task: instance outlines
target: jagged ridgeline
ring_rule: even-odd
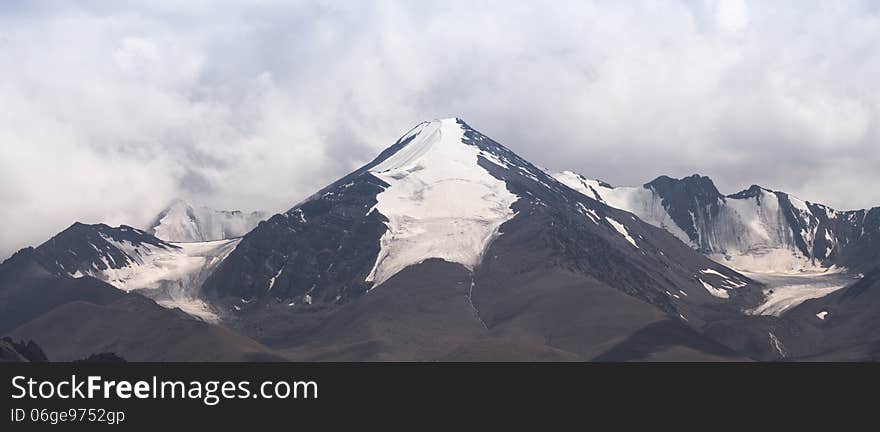
[[[709,178],[697,175],[680,179],[662,176],[640,187],[617,187],[570,172],[561,172],[553,176],[567,185],[609,205],[632,212],[645,221],[667,230],[681,240],[718,261],[738,269],[767,272],[822,271],[834,266],[860,271],[874,267],[880,257],[880,207],[867,210],[839,211],[825,205],[806,201],[783,192],[773,191],[756,185],[735,194],[722,195]]]
[[[5,334],[37,342],[50,358],[75,359],[110,351],[127,360],[694,360],[875,359],[880,311],[871,294],[878,281],[880,215],[877,210],[841,211],[756,186],[736,194],[722,195],[708,177],[658,178],[640,187],[617,187],[570,172],[549,174],[457,118],[419,123],[370,162],[277,215],[220,211],[176,201],[146,230],[125,226],[75,224],[35,249],[24,249],[0,266],[0,320]]]

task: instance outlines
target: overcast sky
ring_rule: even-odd
[[[144,226],[173,197],[220,208],[282,210],[367,161],[420,120],[457,116],[536,164],[555,170],[569,169],[619,185],[642,184],[661,174],[680,176],[698,173],[711,176],[724,194],[758,184],[844,209],[880,205],[880,6],[880,2],[810,1],[492,1],[139,1],[0,1],[0,260],[19,247],[40,243],[75,221]]]

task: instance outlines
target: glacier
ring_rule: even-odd
[[[216,322],[220,319],[216,312],[200,297],[199,292],[201,285],[208,276],[235,248],[241,239],[235,239],[206,242],[182,243],[167,243],[173,247],[165,247],[114,239],[105,235],[101,235],[106,241],[125,253],[130,258],[124,266],[115,269],[104,255],[100,258],[106,264],[103,269],[94,266],[84,271],[78,270],[69,275],[76,277],[91,276],[104,281],[123,291],[137,291],[153,299],[159,304],[167,308],[178,308],[191,315],[209,322]]]
[[[380,240],[380,251],[367,280],[377,286],[406,267],[431,258],[438,258],[461,264],[471,270],[480,262],[483,252],[497,233],[500,225],[514,217],[511,205],[519,198],[508,190],[504,181],[497,179],[478,164],[478,157],[484,154],[478,147],[464,143],[464,130],[455,118],[423,122],[400,140],[412,139],[407,145],[382,162],[370,169],[370,173],[390,185],[377,195],[377,203],[371,211],[377,211],[387,218],[387,230]]]

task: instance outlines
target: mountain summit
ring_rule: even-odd
[[[173,242],[198,242],[224,240],[240,237],[252,229],[262,220],[268,216],[265,212],[259,211],[248,213],[238,211],[216,210],[205,206],[197,207],[192,205],[178,198],[159,214],[146,232],[163,240]]]
[[[283,214],[275,215],[250,232],[204,283],[204,293],[221,310],[226,310],[226,322],[272,347],[294,347],[294,358],[375,359],[506,358],[497,353],[506,352],[520,359],[606,358],[621,359],[634,355],[625,348],[609,353],[605,352],[642,330],[665,339],[664,352],[675,345],[695,358],[737,358],[737,354],[697,331],[711,316],[740,315],[739,308],[756,306],[761,299],[750,279],[707,259],[666,233],[627,213],[581,195],[459,119],[440,119],[418,124],[368,164],[328,186]]]
[[[377,202],[370,212],[375,211],[387,218],[387,230],[380,240],[381,249],[374,266],[366,280],[378,285],[408,266],[433,258],[459,263],[472,270],[478,264],[486,247],[496,234],[500,225],[515,216],[510,206],[519,198],[508,191],[504,182],[494,177],[479,164],[479,157],[492,158],[491,149],[482,149],[476,145],[465,143],[465,130],[456,119],[443,119],[421,124],[404,136],[404,140],[412,139],[406,146],[368,170],[373,175],[389,185],[375,197]]]

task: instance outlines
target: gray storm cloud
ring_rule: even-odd
[[[0,244],[0,258],[27,244],[38,244],[76,220],[142,226],[175,196],[219,208],[282,210],[368,160],[419,120],[456,115],[535,163],[554,170],[570,169],[617,184],[641,184],[660,174],[680,176],[696,172],[713,177],[722,191],[731,193],[755,183],[844,209],[880,205],[878,130],[880,96],[880,16],[875,2],[776,2],[716,1],[548,2],[473,1],[121,2],[111,0],[72,2],[5,2],[0,5]]]

